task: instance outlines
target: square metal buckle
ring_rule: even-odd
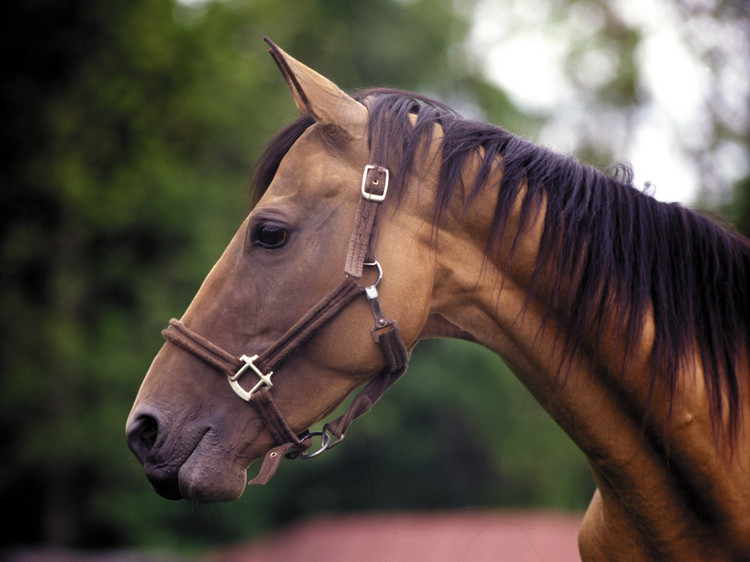
[[[381,202],[385,200],[387,194],[389,183],[389,172],[388,168],[376,165],[368,165],[365,166],[362,180],[361,193],[362,197],[368,201]],[[376,170],[385,174],[383,191],[382,194],[370,193],[367,189],[367,179],[369,170]],[[375,180],[372,185],[377,185],[379,180]]]
[[[253,394],[265,386],[270,388],[274,385],[271,381],[272,371],[267,374],[262,373],[253,362],[258,358],[258,354],[251,357],[243,355],[239,358],[245,363],[234,375],[227,376],[230,385],[234,392],[244,400],[248,401],[252,398]],[[251,390],[247,391],[240,386],[238,379],[250,368],[260,379],[260,380]]]

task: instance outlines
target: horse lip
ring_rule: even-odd
[[[146,476],[156,493],[166,499],[173,500],[185,499],[197,503],[211,503],[234,500],[241,496],[246,484],[248,459],[225,441],[226,436],[211,421],[206,420],[201,424],[191,425],[171,426],[171,438],[165,430],[150,451],[139,451],[136,455],[141,462]]]
[[[178,474],[180,468],[184,462],[183,460],[178,466],[165,469],[165,467],[154,464],[144,464],[144,469],[146,476],[156,493],[165,498],[171,500],[178,500],[184,498],[180,490]]]
[[[146,462],[143,463],[147,478],[156,492],[158,494],[166,499],[173,500],[179,500],[185,498],[180,483],[180,470],[185,463],[190,459],[205,437],[210,431],[212,427],[206,427],[196,440],[194,445],[190,451],[182,457],[178,463],[147,463],[151,466],[147,466]]]
[[[177,472],[177,480],[180,492],[183,498],[196,503],[215,503],[235,500],[241,496],[246,487],[247,479],[247,466],[242,455],[238,455],[237,449],[224,441],[222,432],[209,429],[202,436],[191,453],[182,463]]]
[[[149,480],[155,492],[164,498],[170,500],[179,500],[184,498],[180,490],[178,479],[176,478],[161,479],[149,477]]]

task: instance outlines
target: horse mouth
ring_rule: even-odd
[[[247,432],[240,437],[225,429],[222,420],[186,420],[181,418],[176,421],[155,408],[141,407],[131,413],[126,427],[127,441],[129,447],[140,462],[146,476],[156,493],[166,499],[173,500],[183,499],[196,503],[208,503],[232,501],[242,496],[247,482],[247,469],[251,462],[261,455],[265,441],[257,442],[258,432]]]
[[[180,472],[185,463],[189,460],[202,439],[202,436],[197,444],[189,454],[185,455],[183,460],[176,462],[172,461],[168,462],[159,462],[154,459],[147,459],[142,461],[144,471],[149,482],[157,494],[169,500],[179,500],[185,498],[180,480]]]
[[[244,491],[246,483],[246,470],[233,463],[214,458],[205,458],[201,456],[191,455],[176,471],[168,474],[156,469],[145,468],[146,475],[155,492],[164,498],[170,500],[178,500],[185,499],[191,502],[200,503],[210,503],[232,501],[239,498]]]
[[[211,437],[211,433],[208,429],[197,441],[192,451],[185,455],[181,463],[170,463],[171,469],[154,466],[144,466],[148,480],[158,495],[170,500],[184,499],[196,503],[211,503],[237,500],[243,494],[246,484],[246,468],[226,449],[220,446]]]
[[[245,486],[247,466],[237,459],[234,451],[211,426],[184,432],[182,438],[175,441],[158,439],[156,425],[149,416],[142,416],[132,423],[129,431],[128,444],[142,465],[146,476],[156,493],[168,500],[186,499],[193,502],[204,503],[234,500],[241,496]]]
[[[184,498],[180,489],[179,481],[177,477],[166,478],[149,475],[147,474],[148,479],[156,493],[168,500],[179,500]]]

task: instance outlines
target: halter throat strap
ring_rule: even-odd
[[[377,289],[382,273],[375,256],[377,210],[387,195],[389,176],[388,168],[375,165],[366,165],[363,175],[360,200],[346,258],[344,281],[315,305],[275,342],[258,355],[236,357],[185,326],[180,320],[172,319],[162,334],[166,339],[226,376],[235,393],[255,407],[276,445],[266,453],[259,474],[248,484],[264,484],[271,479],[284,455],[294,458],[311,458],[339,443],[343,438],[348,427],[355,419],[369,411],[386,390],[405,372],[410,357],[395,321],[387,319],[383,313]],[[375,343],[379,345],[386,362],[384,369],[357,395],[343,415],[324,426],[322,432],[316,432],[321,438],[321,450],[307,455],[312,434],[308,431],[296,434],[274,401],[271,392],[273,371],[359,295],[365,293],[375,318],[372,334]],[[365,265],[377,265],[379,278],[372,286],[364,287],[356,281],[362,277]],[[249,372],[255,373],[260,381],[249,391],[240,385],[240,379]]]

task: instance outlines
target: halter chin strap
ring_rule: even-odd
[[[380,303],[377,287],[383,272],[375,257],[375,243],[377,239],[375,220],[380,203],[386,199],[389,181],[388,168],[368,164],[364,170],[355,226],[350,239],[345,266],[345,279],[339,286],[321,300],[274,343],[258,355],[236,357],[185,326],[179,320],[173,319],[162,333],[167,340],[201,360],[225,376],[235,393],[255,407],[276,445],[266,453],[259,474],[248,484],[264,484],[270,480],[284,455],[290,458],[312,458],[341,442],[348,427],[355,419],[369,411],[390,386],[405,372],[409,358],[409,353],[402,339],[396,322],[385,317]],[[362,389],[342,416],[325,425],[321,432],[296,434],[274,401],[271,392],[273,371],[353,300],[364,292],[375,318],[375,324],[372,328],[373,339],[380,347],[386,362],[384,369]],[[356,281],[362,277],[365,265],[378,267],[378,281],[365,288]],[[239,383],[250,372],[257,376],[257,382],[248,390]],[[313,453],[307,453],[313,435],[321,436],[321,448]]]

